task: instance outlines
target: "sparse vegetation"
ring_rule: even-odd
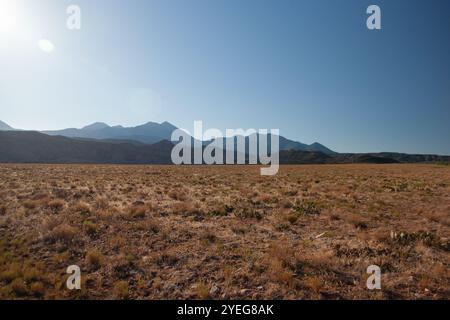
[[[86,257],[87,263],[95,269],[98,269],[101,265],[104,259],[102,253],[98,250],[96,249],[92,249],[87,252]]]
[[[125,281],[118,281],[114,286],[114,292],[117,298],[122,299],[128,299],[129,297],[129,287],[127,282]]]
[[[28,165],[0,164],[0,299],[96,299],[101,298],[138,299],[389,299],[393,297],[408,299],[448,299],[450,276],[448,271],[450,246],[450,170],[444,165],[361,165],[283,166],[276,177],[260,177],[258,166],[138,166],[102,165]],[[372,264],[380,265],[385,279],[381,293],[365,290],[366,268]],[[83,271],[83,290],[76,292],[65,289],[66,267],[77,264]]]

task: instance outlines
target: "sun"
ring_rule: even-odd
[[[16,33],[19,29],[19,10],[18,5],[19,7],[18,1],[14,0],[0,0],[0,33],[6,35],[12,35]]]

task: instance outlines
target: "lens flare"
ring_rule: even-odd
[[[46,39],[42,39],[38,41],[38,45],[40,49],[44,52],[48,53],[52,53],[53,52],[55,48],[54,44],[50,41]]]

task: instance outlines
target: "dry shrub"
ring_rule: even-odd
[[[103,220],[111,220],[121,215],[121,213],[118,209],[114,207],[110,207],[110,208],[98,211],[98,217]]]
[[[39,279],[40,277],[40,272],[37,268],[29,266],[24,266],[22,272],[24,280],[28,282],[34,281]]]
[[[29,210],[32,210],[36,208],[37,206],[37,202],[32,200],[26,200],[22,202],[23,207]]]
[[[172,203],[171,210],[172,208],[172,213],[176,214],[189,215],[194,215],[200,213],[200,211],[195,205],[193,202],[187,201],[189,202],[177,202],[173,204]]]
[[[90,215],[91,213],[91,206],[87,203],[83,202],[79,202],[73,206],[72,209],[73,212],[76,213],[83,215]]]
[[[143,205],[133,205],[129,210],[129,215],[131,218],[140,219],[144,218],[148,210],[147,206]]]
[[[0,205],[0,216],[2,215],[6,215],[7,211],[7,207],[4,205]]]
[[[5,268],[3,268],[4,271],[0,273],[0,281],[3,281],[9,283],[18,278],[21,276],[22,272],[20,264],[14,262],[10,264]]]
[[[304,284],[315,294],[319,296],[323,287],[323,283],[321,279],[317,277],[312,276],[310,277],[306,277],[304,280]]]
[[[234,211],[234,207],[229,205],[223,204],[212,204],[211,207],[212,207],[208,214],[211,216],[226,216],[233,212]]]
[[[117,282],[116,282],[114,286],[114,293],[117,298],[122,299],[128,299],[129,297],[129,287],[128,282],[122,280]]]
[[[61,241],[66,243],[70,243],[75,237],[78,233],[78,229],[67,224],[61,224],[56,227],[50,232],[49,236],[49,240],[53,241],[54,242]]]
[[[148,220],[150,221],[141,221],[136,223],[136,227],[138,230],[145,231],[150,231],[155,234],[159,233],[161,229],[157,221],[153,220]]]
[[[100,196],[95,199],[95,208],[98,210],[104,210],[108,209],[109,206],[109,202],[107,198],[105,197],[100,197]]]
[[[61,211],[64,207],[66,203],[64,200],[60,199],[56,199],[49,201],[47,205],[49,209],[50,209],[52,213],[57,213]]]
[[[253,208],[244,207],[235,214],[236,216],[237,217],[241,219],[253,219],[260,220],[264,217],[263,216],[260,212]]]
[[[321,211],[316,203],[312,201],[298,201],[293,208],[294,210],[297,214],[306,215],[320,215]]]
[[[15,295],[19,297],[25,296],[29,293],[28,292],[27,288],[23,279],[18,278],[11,282],[10,287]]]
[[[339,215],[335,213],[331,213],[330,216],[330,220],[335,221],[339,221],[341,219]]]
[[[287,199],[282,199],[280,202],[280,206],[283,208],[287,209],[292,208],[293,204],[292,206],[292,202]]]
[[[156,253],[155,261],[157,265],[161,267],[168,266],[173,266],[177,264],[179,260],[178,256],[176,253],[169,250],[165,250],[167,251]]]
[[[268,204],[272,203],[276,203],[278,202],[278,198],[274,197],[273,195],[267,194],[261,194],[257,199],[258,202]]]
[[[99,269],[102,264],[104,258],[102,253],[99,250],[95,249],[91,249],[87,252],[86,257],[86,259],[87,263],[95,269]]]
[[[269,263],[267,270],[269,277],[270,280],[276,282],[277,282],[289,285],[287,286],[292,286],[293,282],[293,273],[285,268],[284,263],[282,260],[276,259],[272,259]]]
[[[438,281],[439,281],[442,279],[448,278],[450,276],[450,272],[449,272],[447,267],[442,263],[435,263],[430,269],[429,276]]]
[[[98,232],[98,226],[93,222],[89,220],[85,220],[87,221],[84,221],[83,226],[86,232],[89,236],[93,236],[97,234]]]
[[[391,239],[395,244],[404,245],[410,245],[420,241],[424,244],[430,247],[441,247],[445,249],[443,245],[440,240],[442,240],[434,232],[430,232],[421,230],[416,232],[391,232]]]
[[[30,289],[31,293],[36,297],[43,297],[45,293],[45,288],[42,282],[35,282],[31,284]]]
[[[156,277],[152,280],[151,284],[153,289],[160,290],[162,286],[162,279],[160,277]]]
[[[205,230],[200,236],[200,238],[204,244],[208,244],[215,243],[218,239],[216,235],[210,230]]]
[[[368,225],[367,220],[355,214],[353,214],[346,218],[347,222],[348,222],[356,228],[362,230],[367,229],[368,227]]]
[[[168,193],[169,197],[175,200],[180,201],[186,201],[187,199],[187,193],[186,191],[178,190],[173,190]]]
[[[195,290],[196,294],[199,299],[204,300],[209,298],[209,291],[210,291],[208,287],[205,283],[201,282],[197,284]]]
[[[287,241],[282,240],[271,244],[266,256],[267,266],[268,264],[267,271],[270,280],[277,282],[286,284],[292,286],[294,283],[293,273],[297,270],[297,262],[295,258],[295,253],[294,251]]]
[[[299,215],[297,214],[293,213],[288,215],[287,214],[286,219],[287,221],[292,224],[295,224],[299,218]]]

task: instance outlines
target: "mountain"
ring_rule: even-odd
[[[88,131],[93,132],[91,131],[101,130],[107,128],[109,128],[109,125],[106,124],[101,122],[96,122],[94,123],[86,126],[81,129],[81,130]]]
[[[145,144],[134,141],[120,140],[95,140],[87,138],[69,138],[61,136],[52,136],[37,132],[29,131],[0,131],[0,163],[88,163],[111,164],[171,164],[171,154],[174,144],[166,139],[153,144]],[[281,164],[312,164],[351,163],[371,163],[375,164],[382,163],[434,163],[439,162],[450,163],[450,156],[426,155],[411,155],[399,153],[340,154],[328,154],[318,151],[282,150],[279,155]]]
[[[54,136],[62,136],[74,138],[106,139],[125,140],[133,140],[144,143],[151,144],[164,140],[170,141],[172,132],[177,128],[168,122],[164,122],[160,124],[153,122],[149,122],[143,125],[134,127],[112,126],[99,122],[97,122],[79,129],[74,128],[52,131],[43,131],[43,133]]]
[[[73,138],[97,139],[110,142],[119,141],[136,141],[141,143],[152,144],[164,140],[170,141],[172,132],[178,128],[168,122],[164,122],[160,124],[153,122],[149,122],[143,125],[132,127],[128,127],[116,126],[112,127],[102,122],[97,122],[79,129],[72,128],[54,131],[43,131],[43,133],[54,136],[63,136]],[[335,152],[318,143],[314,143],[310,145],[305,144],[288,139],[284,137],[280,136],[279,144],[280,150],[313,151],[319,151],[330,155],[335,154]],[[206,145],[211,141],[205,141]],[[248,142],[248,136],[245,141]]]
[[[330,155],[336,154],[337,153],[329,149],[321,144],[316,142],[310,145],[305,144],[291,140],[288,139],[281,136],[280,135],[279,144],[280,142],[279,149],[282,150],[289,150],[302,151],[321,152],[325,154]]]
[[[15,129],[13,128],[4,122],[0,120],[0,131],[11,131]]]
[[[309,145],[294,141],[286,138],[282,136],[279,136],[279,151],[287,151],[291,150],[296,151],[300,151],[321,152],[330,156],[337,153],[318,143],[316,143]],[[266,139],[267,143],[267,148],[270,153],[271,149],[271,134],[264,135],[259,133],[255,133],[244,137],[245,145],[246,146],[245,153],[252,153],[249,147],[249,143],[251,139],[256,139],[258,147],[256,150],[256,155],[259,151],[259,141],[262,139]],[[224,138],[224,146],[231,142],[234,146],[235,150],[237,150],[237,144],[238,138],[242,138],[244,136],[233,136],[235,137]],[[204,146],[209,144],[214,140],[203,141]]]
[[[11,163],[100,163],[123,164],[171,164],[171,151],[173,147],[172,143],[164,140],[152,145],[138,145],[127,143],[113,143],[90,141],[85,141],[59,136],[51,136],[37,132],[23,131],[4,131],[0,133],[0,162]]]

